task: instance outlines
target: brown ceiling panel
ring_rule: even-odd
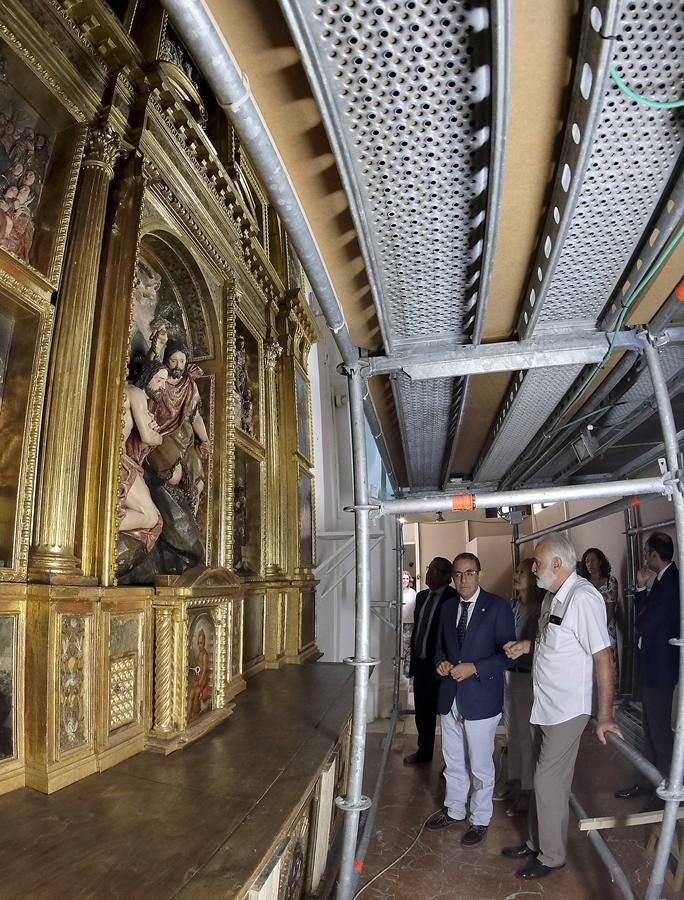
[[[555,167],[569,95],[568,90],[576,48],[578,21],[578,3],[566,0],[513,0],[511,7],[511,60],[509,114],[499,229],[484,327],[484,340],[503,340],[512,335],[520,310],[520,300],[537,243]]]
[[[511,377],[510,371],[472,377],[469,397],[465,412],[459,445],[449,475],[451,477],[469,477],[489,434],[489,429],[497,414],[507,390]]]
[[[228,0],[207,0],[207,6],[249,82],[250,89],[276,145],[310,225],[337,296],[343,308],[352,341],[359,346],[374,351],[380,348],[380,334],[361,255],[349,211],[347,200],[316,104],[278,4],[276,0]]]
[[[405,486],[409,483],[401,437],[392,391],[390,377],[377,376],[369,379],[369,391],[375,406],[376,412],[394,468],[395,474],[400,486]]]

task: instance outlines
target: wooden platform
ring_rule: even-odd
[[[0,797],[0,820],[3,824],[0,848],[0,898],[30,897],[34,900],[92,898],[205,898],[238,896],[307,793],[334,746],[351,712],[353,670],[341,664],[318,663],[263,672],[251,679],[248,690],[238,698],[234,715],[200,741],[169,757],[145,752],[99,775],[93,775],[49,797],[25,788]]]

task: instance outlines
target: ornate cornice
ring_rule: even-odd
[[[32,51],[21,42],[13,31],[0,21],[0,34],[4,36],[12,49],[23,57],[45,85],[58,97],[60,101],[71,113],[78,122],[85,122],[87,117],[81,108],[75,104],[56,79],[38,60]]]

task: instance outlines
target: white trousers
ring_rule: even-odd
[[[493,811],[493,793],[495,782],[495,770],[493,755],[496,730],[502,715],[480,720],[465,720],[460,716],[455,700],[449,713],[441,716],[441,737],[442,751],[445,762],[444,776],[446,783],[445,806],[449,815],[455,819],[464,819],[469,791],[470,795],[470,822],[474,825],[489,825]]]

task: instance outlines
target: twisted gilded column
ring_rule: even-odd
[[[168,732],[172,730],[173,724],[173,682],[174,636],[173,609],[169,607],[155,607],[155,649],[154,672],[154,722],[153,727],[155,732]]]
[[[29,577],[35,581],[61,580],[80,575],[80,564],[75,555],[75,534],[79,476],[93,325],[100,260],[109,187],[120,142],[118,134],[109,126],[90,130],[86,143],[71,222],[69,244],[58,301],[42,441],[41,480],[35,517],[34,536]]]
[[[277,365],[283,349],[278,341],[272,338],[265,343],[264,350],[265,376],[265,415],[262,420],[266,423],[265,443],[266,447],[266,496],[271,506],[266,515],[267,530],[266,539],[266,575],[280,574],[284,568],[282,553],[281,533],[282,517],[280,508],[281,488],[278,393],[277,376]]]

